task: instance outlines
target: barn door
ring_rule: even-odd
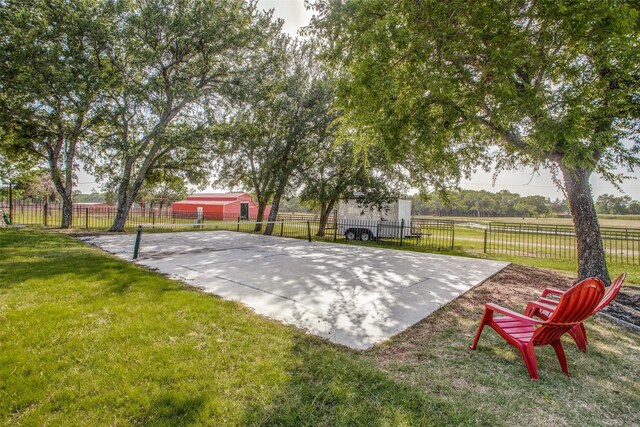
[[[249,218],[249,203],[245,202],[241,202],[240,205],[240,214],[241,220],[248,220]]]

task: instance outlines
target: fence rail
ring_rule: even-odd
[[[424,219],[414,219],[410,223],[383,221],[339,220],[332,213],[322,230],[318,215],[294,213],[277,214],[276,220],[272,225],[272,235],[295,238],[311,239],[318,241],[336,241],[351,240],[363,243],[370,241],[392,246],[401,246],[441,250],[452,249],[454,244],[454,222],[450,220]],[[147,228],[170,228],[193,227],[208,229],[232,230],[241,232],[264,233],[267,223],[256,224],[257,218],[242,220],[238,217],[198,216],[197,212],[185,211],[174,211],[169,208],[143,208],[135,207],[130,209],[124,228],[135,229],[141,224]],[[56,227],[60,225],[62,216],[62,204],[33,203],[18,200],[13,203],[12,217],[14,224]],[[116,213],[116,208],[112,206],[95,206],[88,204],[77,204],[73,206],[72,228],[98,229],[105,230],[112,226]],[[0,208],[8,212],[9,206],[0,201]]]
[[[322,230],[320,220],[287,220],[281,219],[273,222],[258,222],[254,220],[234,221],[208,221],[203,224],[204,229],[224,230],[258,234],[265,233],[267,227],[271,228],[271,235],[276,236],[329,242],[340,241],[351,241],[364,244],[372,242],[379,244],[412,248],[426,248],[434,250],[444,250],[453,249],[454,235],[454,222],[449,220],[427,220],[421,219],[405,224],[404,222],[351,220],[329,221]]]
[[[148,208],[132,207],[129,212],[126,223],[124,228],[134,228],[141,224],[163,226],[169,226],[173,224],[184,225],[206,221],[237,221],[241,219],[236,216],[225,216],[207,213],[200,218],[196,212],[188,211],[177,211],[167,207],[159,208]],[[0,209],[9,216],[14,224],[23,225],[38,225],[56,227],[61,224],[62,214],[62,203],[37,203],[21,200],[13,200],[11,212],[8,199],[0,199]],[[72,228],[107,229],[112,225],[116,215],[116,206],[96,205],[86,203],[78,203],[73,205],[72,214]],[[277,215],[276,221],[319,221],[318,215],[301,213],[285,213]],[[336,218],[332,213],[327,221],[331,224],[335,224]],[[256,221],[254,217],[245,220]]]
[[[484,253],[497,253],[519,256],[562,259],[577,259],[576,236],[573,226],[533,224],[503,223],[490,223],[485,231],[484,246]],[[601,231],[602,242],[608,261],[621,264],[640,265],[640,229],[603,227]]]
[[[22,225],[37,225],[55,227],[60,226],[62,217],[62,204],[29,203],[14,201],[11,215],[12,223]],[[124,228],[136,228],[140,223],[157,225],[186,224],[195,222],[198,218],[197,213],[184,211],[175,211],[165,208],[141,208],[135,207],[130,209]],[[111,206],[94,206],[86,204],[74,204],[72,211],[72,228],[107,229],[112,225],[116,215],[116,208]],[[9,216],[9,204],[0,203],[0,208]]]

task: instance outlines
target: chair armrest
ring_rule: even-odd
[[[552,306],[551,308],[552,310],[556,308],[559,303],[559,301],[541,297],[537,302],[543,304]]]
[[[547,288],[543,290],[541,297],[545,297],[549,294],[557,295],[558,296],[562,296],[564,293],[564,291],[552,288]]]
[[[526,307],[523,314],[529,317],[537,316],[539,313],[539,311],[545,311],[551,313],[554,311],[557,306],[558,302],[544,298],[540,298],[540,300],[536,301],[529,302]],[[543,318],[547,318],[546,314]]]
[[[497,305],[495,304],[489,303],[485,305],[485,309],[499,313],[511,318],[516,319],[521,321],[532,325],[543,324],[544,321],[534,319],[513,311]]]

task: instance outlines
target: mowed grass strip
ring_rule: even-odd
[[[257,315],[238,303],[230,302],[188,288],[175,281],[120,260],[65,236],[28,231],[2,230],[0,238],[0,424],[37,425],[339,425],[368,424],[409,425],[447,422],[450,412],[441,397],[430,398],[412,386],[392,380],[359,354],[308,336],[295,329]],[[452,418],[465,423],[465,416]]]
[[[517,353],[488,329],[476,353],[467,349],[486,300],[491,300],[503,282],[515,299],[497,300],[516,309],[534,291],[518,287],[519,280],[508,277],[479,287],[384,345],[361,354],[306,335],[296,329],[261,317],[239,304],[218,299],[84,245],[68,236],[23,230],[1,230],[0,239],[0,424],[21,425],[506,425],[632,425],[637,419],[635,408],[640,406],[639,372],[640,360],[639,336],[600,319],[589,324],[590,352],[582,355],[566,340],[567,357],[574,377],[569,381],[561,372],[551,349],[538,350],[541,382],[531,383]]]

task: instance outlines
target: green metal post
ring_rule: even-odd
[[[310,243],[312,240],[311,233],[310,222],[311,221],[307,221],[308,240]]]
[[[137,229],[136,239],[135,241],[133,259],[135,260],[138,258],[142,231],[143,227],[142,225],[139,225]]]

